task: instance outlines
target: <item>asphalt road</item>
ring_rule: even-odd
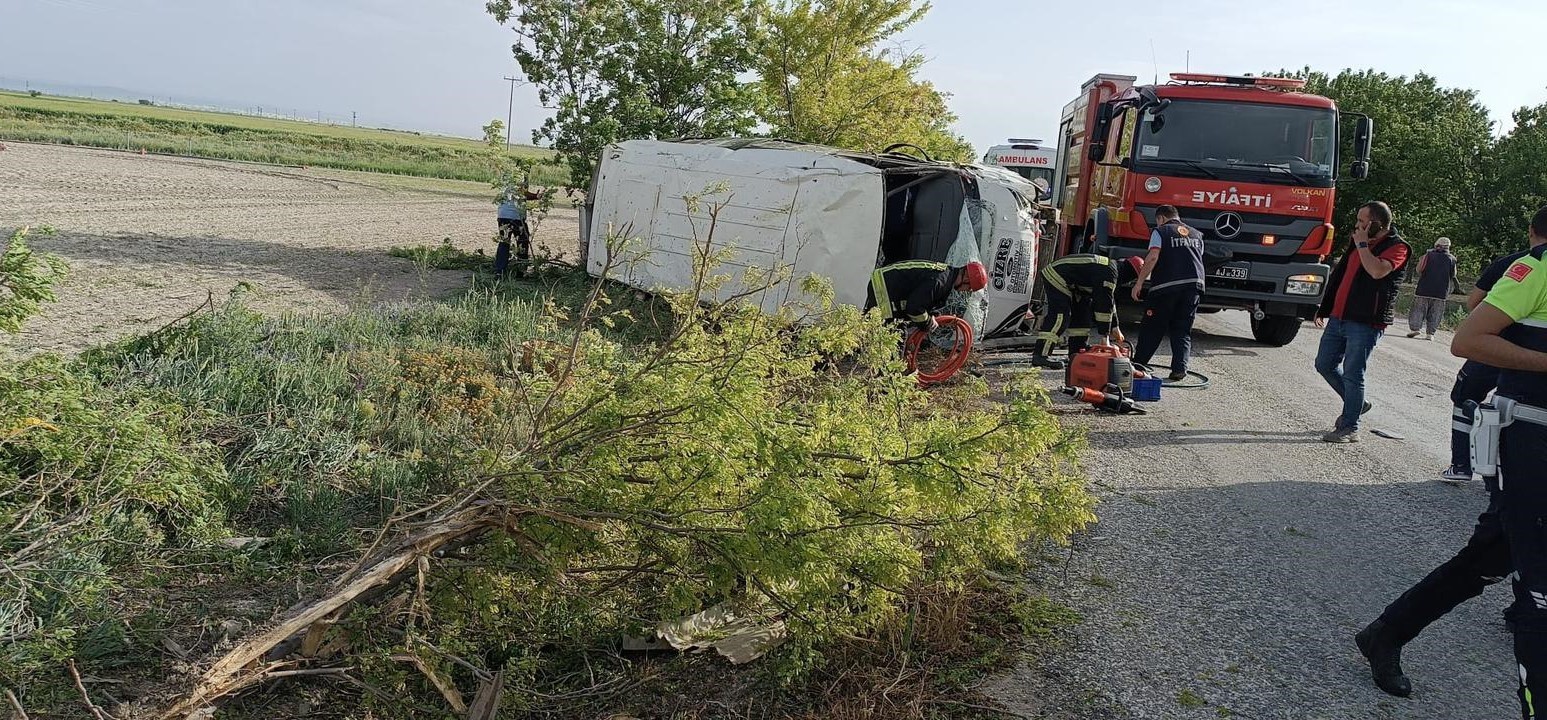
[[[1439,482],[1437,473],[1448,464],[1449,388],[1460,360],[1449,355],[1449,332],[1431,341],[1405,338],[1405,322],[1392,329],[1375,350],[1366,383],[1373,408],[1359,444],[1331,446],[1318,440],[1338,415],[1339,401],[1312,367],[1321,332],[1308,324],[1290,347],[1270,348],[1252,342],[1244,313],[1230,312],[1199,317],[1193,368],[1212,377],[1211,389],[1168,390],[1147,416],[1109,416],[1063,404],[1058,409],[1069,422],[1088,430],[1087,469],[1102,499],[1099,523],[1076,539],[1071,551],[1043,550],[1031,580],[1084,617],[1061,647],[1046,649],[990,684],[988,691],[1021,715],[1036,718],[1430,718],[1452,720],[1511,717],[1516,712],[1511,644],[1500,614],[1510,597],[1507,584],[1494,587],[1428,629],[1404,653],[1404,665],[1416,688],[1411,699],[1391,698],[1375,688],[1351,637],[1392,599],[1462,546],[1486,500],[1480,482],[1458,487]],[[1406,439],[1382,439],[1372,429],[1387,430]],[[1060,373],[1043,373],[1051,387]]]

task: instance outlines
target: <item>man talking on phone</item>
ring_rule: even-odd
[[[1359,208],[1350,250],[1339,261],[1329,280],[1329,286],[1315,318],[1315,325],[1325,328],[1315,363],[1316,369],[1342,399],[1342,410],[1331,430],[1321,440],[1331,443],[1350,443],[1359,441],[1360,417],[1372,408],[1372,403],[1365,400],[1365,370],[1372,351],[1393,319],[1401,273],[1408,261],[1411,249],[1394,228],[1392,211],[1386,203],[1372,200]]]

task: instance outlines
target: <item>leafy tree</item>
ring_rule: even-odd
[[[64,263],[56,257],[35,255],[25,241],[30,229],[24,228],[15,231],[0,252],[0,333],[15,333],[20,331],[23,322],[38,311],[42,303],[55,300],[52,287],[63,275],[66,269]]]
[[[1513,113],[1515,127],[1509,134],[1499,140],[1489,155],[1486,176],[1481,184],[1479,195],[1485,198],[1477,223],[1483,255],[1478,260],[1507,253],[1524,247],[1524,230],[1531,216],[1547,202],[1547,103],[1533,107],[1520,108]]]
[[[492,147],[500,147],[504,145],[506,141],[505,134],[505,125],[504,121],[497,119],[492,120],[482,128],[483,134],[483,139],[486,145]]]
[[[956,118],[946,106],[947,95],[914,75],[926,60],[922,54],[880,45],[921,18],[930,10],[930,3],[916,4],[914,0],[782,0],[767,16],[757,61],[761,89],[765,96],[764,119],[774,136],[859,150],[878,151],[894,143],[906,142],[922,147],[937,158],[964,161],[972,159],[972,147],[950,129]]]
[[[1420,249],[1442,235],[1452,237],[1459,252],[1475,252],[1484,236],[1476,221],[1482,204],[1481,183],[1486,155],[1492,142],[1492,125],[1474,90],[1441,87],[1435,78],[1421,72],[1411,77],[1393,76],[1373,70],[1344,70],[1334,76],[1307,68],[1287,75],[1308,79],[1306,91],[1334,99],[1342,111],[1368,114],[1376,123],[1370,176],[1366,181],[1345,185],[1339,195],[1335,223],[1345,230],[1351,226],[1358,205],[1370,200],[1383,200],[1392,205],[1403,233]]]
[[[534,141],[550,140],[576,186],[588,185],[596,157],[607,143],[624,138],[670,138],[748,134],[754,127],[758,93],[741,78],[752,66],[752,37],[759,0],[616,0],[604,3],[569,0],[491,0],[485,7],[500,23],[512,23],[519,40],[512,49],[522,70],[537,89],[540,102],[556,111],[534,134]]]

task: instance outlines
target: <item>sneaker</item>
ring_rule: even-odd
[[[1408,338],[1415,338],[1421,333],[1418,331],[1412,331],[1405,336]]]
[[[1373,402],[1369,401],[1364,401],[1361,408],[1360,415],[1362,416],[1370,412],[1373,407]]]
[[[1434,334],[1429,332],[1426,336],[1426,340],[1431,341],[1435,340],[1434,339]]]
[[[1187,379],[1188,375],[1186,371],[1176,371],[1171,373],[1167,376],[1167,380],[1173,382],[1179,382]]]
[[[1469,469],[1465,469],[1452,465],[1441,473],[1442,479],[1448,482],[1460,484],[1472,480],[1473,474]]]
[[[1359,432],[1356,428],[1342,427],[1324,434],[1321,438],[1323,442],[1343,444],[1344,443],[1354,443],[1359,441]]]

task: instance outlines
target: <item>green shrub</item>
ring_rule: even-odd
[[[657,302],[618,301],[584,276],[550,271],[531,281],[480,286],[457,301],[355,311],[345,316],[266,318],[231,305],[161,333],[87,355],[84,375],[57,361],[38,361],[6,407],[69,407],[86,419],[57,423],[58,411],[28,414],[70,432],[32,428],[17,438],[58,444],[52,471],[36,478],[36,461],[10,461],[27,485],[0,520],[17,517],[53,477],[101,493],[123,485],[138,493],[100,510],[66,505],[94,519],[71,535],[84,539],[138,533],[135,551],[165,558],[224,533],[270,538],[260,556],[228,557],[211,569],[221,597],[321,571],[320,595],[352,557],[368,568],[416,529],[473,516],[486,529],[455,552],[427,555],[421,579],[380,589],[325,635],[341,641],[357,674],[402,696],[439,703],[425,678],[394,658],[413,653],[467,694],[477,688],[471,665],[508,672],[507,709],[544,707],[547,696],[608,678],[591,674],[588,653],[615,646],[620,635],[721,604],[788,629],[789,639],[765,665],[788,679],[808,671],[833,640],[865,634],[894,619],[911,587],[964,588],[984,567],[1013,560],[1027,539],[1060,540],[1092,519],[1092,500],[1071,470],[1073,444],[1046,409],[1035,382],[995,389],[1009,404],[988,400],[990,387],[973,378],[931,393],[900,372],[893,332],[853,308],[836,306],[819,282],[805,285],[822,302],[773,317],[732,305],[703,305],[693,296],[667,296]],[[86,589],[105,608],[144,561],[105,548],[92,577],[125,578]],[[121,451],[117,485],[102,483],[82,437],[134,437]],[[60,615],[77,634],[53,636],[56,657],[82,651],[78,639],[94,615]],[[374,695],[358,701],[391,717],[429,717],[411,703]],[[37,682],[35,665],[17,665],[10,682]],[[39,401],[37,386],[66,399]],[[749,288],[779,279],[751,276]]]
[[[388,250],[387,255],[410,260],[419,265],[436,269],[477,269],[490,266],[492,259],[481,251],[475,252],[468,252],[452,244],[448,237],[438,246],[421,245],[417,246],[394,246]]]
[[[63,658],[111,651],[90,647],[113,635],[121,613],[127,611],[121,591],[144,581],[156,563],[181,550],[198,547],[225,534],[223,511],[215,499],[227,481],[216,451],[188,431],[196,419],[183,407],[153,393],[108,389],[59,358],[45,356],[0,368],[0,564],[0,638],[0,682],[25,686],[30,674],[46,667],[52,673]]]
[[[5,246],[0,249],[0,333],[18,333],[24,321],[38,312],[43,302],[54,301],[53,285],[64,276],[66,265],[54,256],[37,256],[24,241],[30,229],[22,228],[13,232]]]

